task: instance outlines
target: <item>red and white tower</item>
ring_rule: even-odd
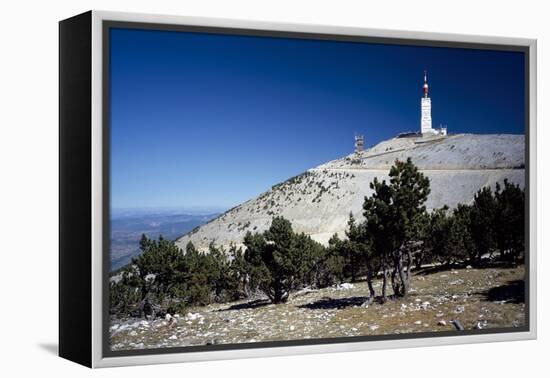
[[[427,72],[425,69],[424,73],[423,96],[421,100],[421,133],[424,134],[432,133],[433,135],[436,131],[432,128],[431,107],[431,100],[428,93],[429,89],[427,78]]]

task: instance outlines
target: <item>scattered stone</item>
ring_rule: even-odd
[[[417,293],[404,300],[390,300],[382,305],[378,301],[372,302],[367,310],[362,309],[361,297],[369,295],[366,282],[344,284],[337,292],[338,285],[322,289],[313,288],[310,294],[299,297],[292,295],[286,304],[232,307],[254,301],[264,301],[264,297],[259,293],[250,299],[221,304],[217,303],[202,307],[193,307],[191,311],[178,314],[164,312],[149,320],[135,316],[111,320],[110,333],[113,350],[119,350],[201,345],[228,344],[259,341],[304,339],[322,337],[338,337],[377,334],[379,328],[383,334],[409,334],[417,332],[434,331],[442,332],[457,329],[480,330],[504,325],[522,327],[525,323],[525,305],[502,297],[496,303],[478,294],[491,288],[503,285],[510,279],[522,277],[519,272],[502,268],[507,274],[501,278],[495,272],[492,279],[487,278],[487,269],[468,272],[461,268],[456,276],[454,270],[425,275],[425,282],[414,274],[414,279],[418,286]],[[449,284],[459,279],[465,280],[463,290]],[[441,273],[449,274],[449,279],[439,279]],[[460,322],[450,322],[454,318],[461,318]],[[353,285],[353,289],[348,291],[349,285]],[[464,313],[470,316],[462,318]],[[330,321],[336,316],[337,321]]]
[[[192,321],[196,320],[203,317],[198,313],[193,313],[189,312],[186,316],[186,319]]]
[[[467,265],[466,268],[467,269],[472,269],[472,266],[471,265]]]
[[[347,290],[355,288],[355,285],[350,283],[342,283],[336,287],[338,291],[339,290]]]
[[[460,322],[461,321],[454,319],[456,320],[452,320],[451,322],[455,327],[458,331],[463,331],[464,329],[464,328]]]

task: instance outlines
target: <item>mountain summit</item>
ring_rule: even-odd
[[[505,179],[523,188],[525,183],[525,144],[523,135],[496,134],[490,135],[467,134],[423,136],[410,133],[382,142],[364,151],[358,151],[342,158],[322,164],[288,180],[273,186],[270,190],[229,210],[220,216],[177,239],[175,244],[184,249],[190,240],[200,249],[206,249],[211,241],[226,248],[232,243],[240,246],[247,231],[262,232],[268,228],[274,216],[282,216],[290,220],[295,232],[303,232],[323,244],[327,244],[330,237],[335,233],[343,238],[350,211],[357,219],[362,219],[362,206],[365,196],[370,196],[372,192],[369,185],[376,176],[380,180],[387,179],[390,168],[396,160],[405,160],[409,157],[430,180],[431,191],[426,205],[429,210],[444,206],[455,207],[460,203],[470,203],[478,190],[486,186],[492,186]]]

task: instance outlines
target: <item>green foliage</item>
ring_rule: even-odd
[[[495,193],[495,204],[494,236],[496,245],[500,252],[503,259],[510,260],[518,260],[525,248],[525,192],[516,185],[510,183],[504,179],[504,189],[497,182]]]
[[[292,229],[291,223],[282,217],[274,217],[270,229],[260,234],[247,233],[244,239],[244,243],[246,247],[245,259],[249,267],[251,285],[258,288],[267,295],[270,300],[274,303],[286,302],[292,289],[311,282],[312,278],[309,273],[316,264],[317,259],[322,253],[322,246],[303,234],[295,234]]]
[[[427,216],[427,228],[425,231],[426,236],[424,242],[424,250],[431,259],[449,263],[451,258],[450,253],[449,255],[448,250],[450,239],[450,234],[451,226],[453,222],[451,217],[447,215],[448,211],[448,207],[443,207],[443,208],[435,210]]]
[[[389,184],[384,181],[380,182],[375,178],[370,187],[374,192],[372,196],[365,199],[363,206],[365,221],[365,229],[374,250],[374,255],[380,262],[383,272],[383,284],[382,295],[384,301],[386,297],[386,287],[388,274],[391,272],[392,285],[394,290],[394,294],[398,296],[406,296],[408,292],[410,275],[410,269],[413,259],[413,248],[424,226],[423,223],[426,213],[425,203],[430,192],[429,181],[408,158],[406,162],[396,161],[389,174],[390,180]]]
[[[340,240],[337,234],[334,234],[329,241],[329,246],[324,250],[324,255],[317,265],[317,273],[318,271],[316,282],[317,287],[326,287],[334,284],[344,282],[344,274],[345,258],[342,254],[344,241]]]
[[[469,205],[459,204],[449,216],[447,209],[439,209],[432,212],[425,240],[425,249],[432,259],[445,263],[451,263],[469,260],[473,263],[477,263],[485,256],[492,256],[495,251],[499,251],[501,259],[513,261],[520,259],[525,247],[525,192],[517,185],[510,184],[507,180],[504,180],[504,189],[498,182],[493,193],[489,187],[482,188],[475,194],[473,203]]]
[[[133,260],[136,282],[140,289],[141,299],[145,299],[148,296],[155,297],[158,302],[162,302],[168,296],[172,295],[183,278],[183,272],[182,272],[184,260],[181,251],[175,246],[173,242],[166,240],[161,235],[157,241],[149,239],[143,234],[140,241],[141,255]]]
[[[342,255],[344,263],[343,270],[343,274],[345,278],[353,281],[357,280],[365,261],[367,245],[366,246],[362,228],[358,226],[352,212],[349,213],[348,228],[346,232],[347,240],[343,241],[341,247]]]
[[[453,211],[452,217],[450,219],[449,234],[446,239],[447,243],[446,248],[447,258],[447,262],[457,262],[464,261],[468,259],[472,259],[475,255],[475,251],[474,242],[472,238],[472,226],[471,219],[472,207],[460,204]]]
[[[495,219],[496,209],[496,202],[490,187],[484,187],[475,194],[470,214],[470,231],[472,236],[474,248],[474,256],[477,261],[481,260],[482,256],[492,251],[495,246],[495,227],[493,223]]]
[[[140,242],[141,254],[133,260],[131,265],[121,272],[121,279],[111,283],[110,297],[112,313],[123,315],[135,312],[146,302],[154,304],[159,307],[161,311],[182,311],[186,306],[195,305],[206,305],[213,302],[221,302],[243,298],[243,282],[245,282],[245,267],[242,249],[232,247],[229,256],[224,250],[216,248],[214,244],[210,245],[208,253],[202,253],[197,250],[192,243],[188,243],[184,252],[177,248],[174,243],[159,236],[158,241],[142,236]]]
[[[135,308],[135,304],[140,301],[140,294],[138,289],[135,284],[132,274],[131,275],[128,269],[118,272],[121,276],[119,280],[111,280],[109,293],[110,309],[110,313],[116,314],[120,314],[124,316],[129,316]]]

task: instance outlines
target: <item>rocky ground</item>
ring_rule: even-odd
[[[193,308],[184,314],[174,314],[173,319],[112,319],[110,330],[111,345],[113,350],[123,350],[176,347],[211,344],[228,344],[300,339],[330,338],[335,337],[446,331],[457,330],[451,322],[456,319],[467,329],[518,327],[525,325],[524,284],[524,266],[514,268],[500,267],[478,269],[468,268],[439,271],[438,267],[425,269],[415,273],[412,278],[410,295],[406,299],[390,300],[384,304],[375,303],[366,308],[362,306],[368,292],[366,282],[348,283],[319,290],[303,290],[292,295],[287,303],[274,305],[265,300],[244,301]],[[375,282],[376,291],[380,292],[381,280]]]

